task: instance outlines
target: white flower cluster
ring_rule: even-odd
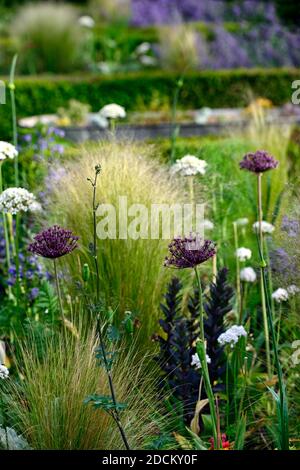
[[[240,218],[235,221],[235,222],[238,226],[242,227],[247,225],[249,223],[249,219],[247,218]]]
[[[239,325],[233,325],[233,326],[223,333],[218,337],[218,341],[220,345],[224,346],[228,343],[231,347],[235,347],[234,346],[242,336],[245,337],[247,336],[247,333],[243,326]]]
[[[14,159],[18,154],[18,152],[14,145],[4,141],[0,141],[0,162],[6,160],[7,158],[10,159]]]
[[[112,104],[105,105],[100,111],[100,115],[103,117],[107,119],[113,119],[124,118],[126,117],[126,113],[125,109],[121,106],[117,104],[112,103]]]
[[[171,168],[171,173],[174,174],[178,173],[182,176],[194,176],[198,174],[204,175],[206,173],[207,161],[199,159],[195,156],[191,155],[187,155],[182,158],[176,161],[176,162]]]
[[[289,294],[287,290],[283,288],[278,288],[277,290],[272,293],[272,298],[278,303],[284,302],[288,300]]]
[[[293,296],[299,293],[300,292],[300,288],[297,286],[293,284],[287,287],[287,291],[289,295]]]
[[[271,224],[265,221],[262,221],[261,225],[262,229],[262,233],[271,234],[272,234],[275,229],[275,227]],[[254,223],[252,227],[253,227],[253,231],[256,233],[259,233],[259,221],[258,221]]]
[[[252,254],[251,250],[247,248],[241,247],[236,250],[236,257],[237,257],[239,261],[243,262],[250,259],[252,255]]]
[[[82,15],[78,20],[79,25],[83,27],[89,28],[93,28],[95,26],[95,22],[93,18],[92,17],[87,15]]]
[[[256,281],[257,277],[256,273],[252,267],[244,267],[240,272],[240,280],[244,282],[250,282],[252,283]]]
[[[40,204],[36,200],[35,196],[24,188],[16,188],[12,187],[7,189],[1,193],[0,198],[0,210],[6,213],[15,214],[19,213],[21,211],[36,211],[41,209]]]
[[[0,365],[0,379],[4,380],[7,379],[9,375],[9,371],[7,367],[1,364]]]
[[[200,369],[201,367],[201,362],[199,357],[197,353],[193,355],[192,356],[191,366],[195,366],[196,369]],[[206,353],[206,358],[207,364],[209,364],[211,363],[211,359]]]

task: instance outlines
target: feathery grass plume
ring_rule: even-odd
[[[65,335],[61,332],[52,337],[44,336],[44,354],[37,354],[35,342],[28,336],[27,341],[18,344],[18,356],[16,362],[19,372],[24,378],[19,382],[11,381],[9,411],[12,424],[26,439],[33,449],[58,449],[62,450],[95,449],[123,449],[123,443],[113,420],[104,412],[100,410],[96,413],[94,409],[84,404],[86,396],[96,391],[102,394],[108,394],[108,386],[105,371],[98,367],[95,352],[98,342],[93,329],[84,334],[78,326],[80,340],[70,335]],[[116,392],[120,400],[128,404],[122,416],[125,428],[134,449],[141,448],[146,439],[157,432],[161,417],[156,395],[156,384],[157,372],[153,364],[150,374],[146,364],[149,358],[138,359],[131,349],[122,348],[122,351],[114,361],[113,372]]]
[[[167,169],[151,158],[154,149],[150,146],[125,141],[121,142],[103,142],[90,147],[83,147],[80,151],[80,157],[66,164],[66,173],[54,184],[50,198],[48,217],[59,220],[78,234],[82,243],[77,258],[64,260],[73,275],[77,277],[81,266],[90,260],[90,254],[88,250],[91,240],[92,217],[90,209],[90,184],[87,180],[93,168],[100,162],[102,168],[101,179],[97,188],[96,202],[114,205],[117,216],[120,208],[120,196],[126,196],[128,209],[132,204],[140,203],[146,206],[150,217],[151,204],[173,204],[182,202],[185,196],[181,181],[171,181]],[[166,241],[159,239],[120,239],[120,224],[116,224],[116,239],[98,240],[98,262],[100,274],[101,294],[109,302],[118,302],[120,315],[126,310],[135,310],[140,320],[143,334],[150,337],[157,323],[158,317],[157,307],[163,294],[163,287],[170,274],[162,265],[165,249]]]
[[[21,66],[28,72],[68,72],[81,65],[83,56],[81,53],[85,35],[77,20],[77,11],[73,6],[56,3],[57,2],[51,2],[30,3],[20,7],[15,16],[10,27],[12,35],[15,38],[17,49],[20,54]]]
[[[166,26],[160,29],[160,46],[159,50],[160,56],[160,61],[163,68],[172,69],[179,71],[184,72],[188,69],[196,69],[199,65],[198,40],[198,36],[193,26],[186,24],[175,24]]]

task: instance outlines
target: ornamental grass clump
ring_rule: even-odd
[[[162,266],[161,260],[164,258],[166,241],[159,238],[150,238],[150,231],[148,239],[132,239],[125,228],[125,239],[121,231],[119,215],[125,196],[127,208],[137,203],[144,205],[147,209],[150,217],[152,204],[164,204],[171,205],[184,202],[185,198],[183,183],[177,179],[170,180],[169,170],[152,157],[156,155],[156,149],[150,146],[126,141],[120,143],[114,142],[102,142],[81,148],[79,156],[66,163],[65,170],[60,179],[48,180],[49,187],[51,186],[47,216],[51,220],[56,221],[59,213],[61,223],[75,231],[80,238],[80,247],[77,251],[77,256],[63,257],[62,262],[73,278],[77,279],[84,263],[90,263],[91,228],[93,224],[93,216],[90,205],[90,182],[86,180],[91,177],[91,169],[100,163],[102,168],[101,181],[97,186],[96,199],[100,204],[110,204],[115,208],[116,220],[116,236],[98,240],[97,253],[102,298],[110,304],[116,306],[116,321],[120,323],[125,310],[134,310],[141,323],[140,339],[149,338],[156,326],[159,313],[157,307],[163,294],[164,286],[170,275]],[[91,267],[91,289],[96,292],[95,269]],[[97,225],[104,217],[96,216]],[[72,291],[73,281],[69,287]],[[132,218],[128,218],[129,225]]]
[[[49,1],[47,2],[29,3],[20,7],[12,21],[10,29],[13,38],[18,52],[20,53],[21,65],[24,71],[33,73],[46,72],[52,72],[56,73],[67,72],[80,68],[83,64],[83,54],[82,54],[85,37],[84,32],[78,22],[77,11],[73,6]]]
[[[18,341],[17,348],[16,366],[22,380],[17,382],[10,381],[7,397],[9,401],[9,421],[27,440],[31,448],[38,450],[85,450],[108,449],[123,450],[124,446],[118,430],[109,415],[100,410],[95,413],[94,408],[84,405],[84,400],[91,391],[104,394],[110,393],[104,369],[97,367],[96,351],[98,344],[95,328],[87,330],[76,323],[79,335],[78,339],[71,335],[65,335],[61,330],[51,335],[45,329],[39,343],[33,340],[34,334],[29,334],[27,338]],[[124,417],[124,426],[133,449],[141,449],[147,439],[157,433],[164,420],[161,411],[162,406],[157,402],[156,390],[157,372],[153,365],[149,373],[148,357],[138,357],[130,347],[122,343],[112,369],[117,396],[123,402],[128,403]],[[81,310],[81,318],[87,312]],[[154,413],[158,420],[153,420]]]

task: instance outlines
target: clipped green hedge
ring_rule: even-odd
[[[16,80],[16,97],[18,118],[38,114],[57,112],[57,108],[66,104],[72,98],[91,104],[92,111],[98,111],[104,104],[115,102],[125,107],[128,111],[146,109],[154,99],[159,99],[163,104],[167,99],[171,103],[175,85],[178,76],[172,72],[152,71],[108,76],[90,75],[74,76],[49,76],[20,78]],[[215,71],[194,72],[186,74],[179,101],[179,107],[186,109],[194,109],[206,106],[211,108],[244,106],[248,102],[250,89],[256,96],[262,96],[268,98],[277,105],[290,101],[292,92],[291,84],[293,80],[300,79],[300,69],[254,69],[252,70]],[[9,94],[7,89],[7,105],[0,105],[0,140],[9,136],[11,127],[11,117],[9,101]]]

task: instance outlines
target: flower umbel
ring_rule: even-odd
[[[77,242],[79,237],[74,235],[71,230],[64,229],[56,225],[41,232],[34,237],[34,241],[29,245],[28,249],[30,252],[46,258],[55,259],[63,256],[72,252],[78,246]]]
[[[242,269],[240,273],[240,280],[244,282],[250,282],[252,283],[256,281],[257,277],[256,273],[252,267],[246,267]]]
[[[272,293],[272,298],[278,303],[284,302],[288,300],[289,294],[287,290],[283,288],[278,288],[277,290]]]
[[[241,336],[246,337],[247,333],[243,326],[239,325],[233,325],[233,326],[226,331],[226,332],[221,334],[218,339],[219,345],[220,343],[223,347],[227,344],[229,344],[232,348],[239,340]]]
[[[100,115],[103,117],[107,119],[113,119],[124,118],[126,117],[126,113],[125,108],[117,104],[114,103],[106,105],[100,110]]]
[[[180,237],[174,239],[169,245],[170,256],[165,258],[164,266],[169,267],[174,267],[179,269],[190,268],[194,268],[198,265],[201,264],[216,254],[216,248],[214,243],[210,240],[202,240],[196,236],[191,236],[182,238]]]
[[[259,150],[254,153],[247,153],[244,157],[240,164],[240,168],[250,171],[254,173],[262,173],[269,170],[274,169],[278,166],[279,162],[271,155],[267,152],[263,150]]]
[[[206,172],[207,162],[196,157],[192,155],[187,155],[182,158],[175,161],[177,162],[171,167],[171,173],[174,174],[178,173],[182,176],[194,176],[198,174],[204,175]]]
[[[261,227],[262,233],[272,234],[275,229],[275,227],[271,224],[265,221],[262,221],[261,223]],[[258,221],[254,223],[252,227],[254,232],[257,233],[259,232],[260,226],[260,222]]]
[[[14,215],[22,211],[26,212],[29,211],[35,211],[41,208],[40,204],[37,203],[36,198],[32,193],[23,188],[16,188],[12,187],[5,190],[0,196],[0,211]]]
[[[252,255],[252,254],[251,250],[247,248],[241,247],[236,250],[236,257],[237,257],[239,261],[243,262],[250,259]]]
[[[0,365],[0,379],[3,380],[7,379],[9,376],[9,371],[7,367],[1,364]]]
[[[18,152],[14,145],[4,141],[0,141],[0,162],[5,160],[8,159],[14,159],[17,155],[18,157]]]

